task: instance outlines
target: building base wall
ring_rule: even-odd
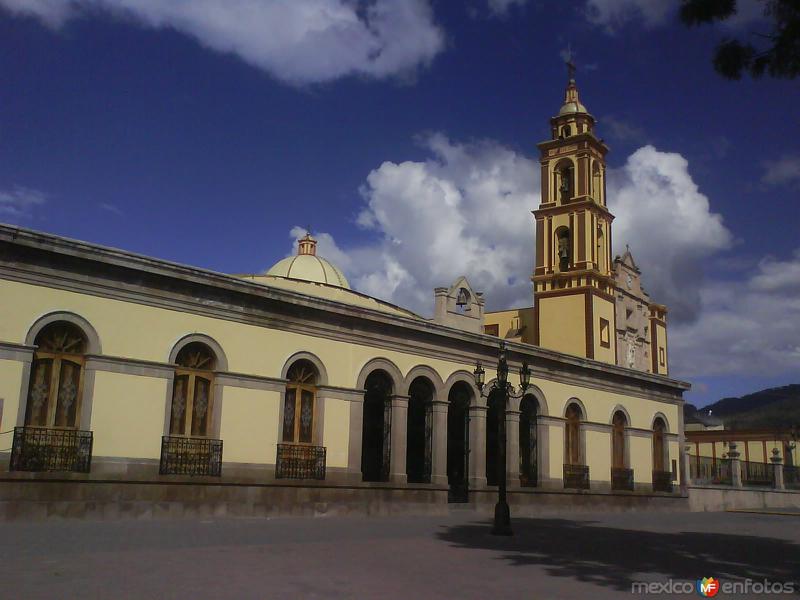
[[[13,478],[0,480],[0,521],[24,521],[54,519],[116,520],[129,519],[324,516],[343,516],[347,515],[380,516],[404,514],[427,515],[442,515],[465,509],[492,514],[497,497],[496,489],[471,490],[468,504],[448,504],[448,488],[441,486],[393,486],[389,484],[363,483],[356,485],[332,485],[307,482],[279,484],[237,484],[203,481],[150,482],[109,480],[30,479]],[[529,516],[564,511],[591,512],[642,510],[653,511],[688,510],[687,498],[674,494],[617,493],[538,490],[509,490],[509,502],[514,516]]]
[[[730,510],[753,509],[759,510],[789,508],[800,509],[800,491],[739,488],[689,486],[689,505],[691,510],[702,512]]]

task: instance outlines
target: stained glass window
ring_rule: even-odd
[[[170,416],[170,435],[202,437],[209,437],[213,402],[213,394],[214,370],[216,362],[213,352],[204,343],[192,342],[181,349],[176,358],[177,367],[175,371]]]
[[[283,426],[283,441],[289,443],[300,443],[309,444],[313,443],[314,415],[315,408],[316,388],[318,377],[316,367],[308,360],[299,360],[292,365],[287,374],[288,380],[284,403]]]
[[[84,334],[78,327],[66,322],[56,322],[45,327],[37,336],[34,342],[36,349],[31,367],[31,371],[26,412],[26,426],[74,428],[78,426],[81,400],[84,359],[87,344]]]

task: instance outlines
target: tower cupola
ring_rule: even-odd
[[[568,82],[566,88],[564,101],[557,115],[551,119],[552,131],[552,139],[564,139],[580,134],[592,132],[596,121],[579,99],[579,94],[575,78],[575,67],[571,60],[567,62],[568,76]]]

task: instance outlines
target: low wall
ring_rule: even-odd
[[[0,479],[0,521],[35,520],[58,518],[101,520],[179,518],[311,516],[412,514],[421,515],[445,514],[465,508],[492,515],[497,496],[497,488],[470,490],[468,504],[448,504],[448,488],[436,485],[398,485],[373,483],[362,483],[355,485],[316,483],[239,484],[214,481],[136,481],[58,478],[50,477]],[[688,510],[687,498],[678,494],[660,494],[636,492],[620,493],[517,488],[508,492],[513,516],[522,517],[563,511],[592,512],[640,510]]]
[[[772,509],[791,508],[800,509],[800,490],[796,491],[752,488],[738,488],[719,486],[689,486],[688,491],[690,511],[719,511],[735,509]]]

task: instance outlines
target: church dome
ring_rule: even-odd
[[[586,107],[579,101],[575,100],[576,101],[568,101],[564,103],[559,111],[558,115],[561,116],[571,114],[581,113],[588,114]]]
[[[350,285],[341,270],[327,260],[316,255],[316,247],[317,241],[308,234],[298,241],[298,254],[281,260],[274,265],[266,272],[267,276],[279,277],[325,284],[350,289]]]

